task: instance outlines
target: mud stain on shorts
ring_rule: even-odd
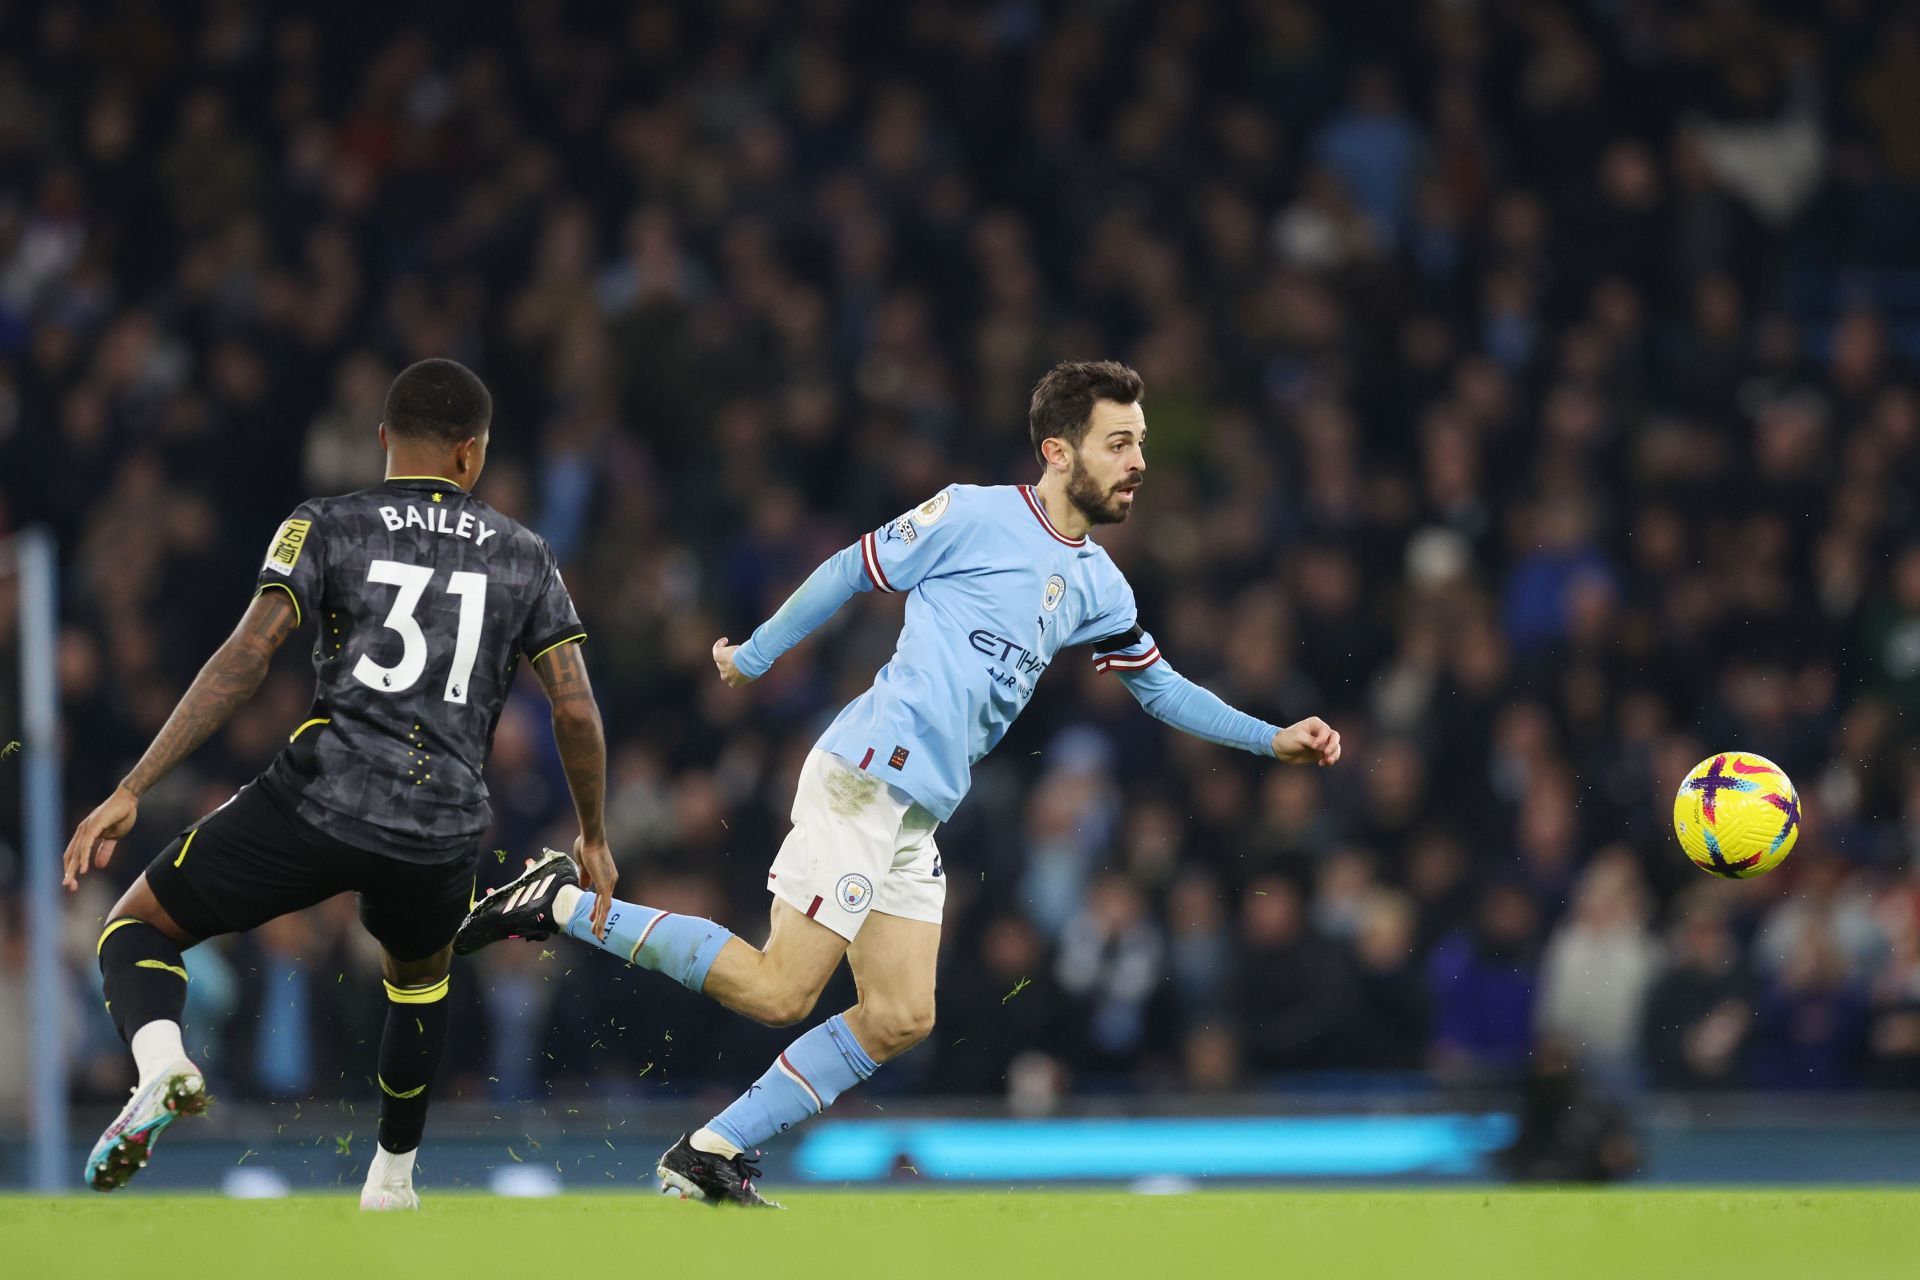
[[[852,771],[830,770],[826,782],[826,790],[830,809],[837,815],[850,817],[858,814],[873,803],[881,784],[880,778]]]

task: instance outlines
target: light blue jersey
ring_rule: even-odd
[[[859,591],[907,592],[905,620],[893,657],[878,673],[871,689],[843,709],[817,746],[889,781],[945,822],[969,789],[971,766],[994,748],[1032,696],[1037,680],[1064,648],[1089,645],[1097,669],[1118,675],[1150,713],[1179,728],[1218,743],[1270,756],[1277,727],[1235,710],[1173,671],[1138,622],[1132,589],[1104,551],[1087,538],[1069,539],[1054,529],[1032,487],[954,485],[827,560],[735,654],[736,668],[755,678]]]

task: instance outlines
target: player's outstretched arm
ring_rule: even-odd
[[[872,588],[863,559],[863,539],[823,562],[763,625],[742,645],[730,645],[724,636],[716,642],[712,651],[719,674],[728,685],[738,688],[765,673],[775,660],[825,622],[855,593]]]
[[[1106,658],[1100,669],[1115,671],[1148,713],[1177,729],[1209,741],[1296,764],[1332,765],[1341,757],[1340,735],[1318,717],[1307,718],[1283,729],[1238,710],[1171,668],[1148,637],[1137,646],[1148,650],[1141,658]]]
[[[618,878],[605,833],[606,756],[603,724],[592,690],[580,644],[563,643],[542,654],[532,665],[551,704],[553,730],[581,830],[573,853],[582,870],[582,886],[597,893],[591,921],[595,935],[604,939],[607,917],[613,901],[612,893]]]
[[[79,877],[93,867],[106,867],[119,841],[136,822],[138,801],[151,787],[225,723],[262,683],[274,653],[298,625],[298,612],[290,592],[263,591],[255,597],[234,632],[208,660],[137,764],[110,796],[80,823],[65,852],[65,886],[77,890]]]
[[[969,526],[971,508],[963,486],[950,486],[917,508],[867,534],[820,565],[774,614],[743,645],[733,646],[723,637],[714,645],[713,656],[721,678],[735,688],[763,675],[776,659],[829,619],[854,594],[872,589],[891,594],[911,590],[930,575],[942,572],[942,565]]]

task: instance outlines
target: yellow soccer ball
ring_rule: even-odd
[[[1798,839],[1801,818],[1798,794],[1788,776],[1772,762],[1753,753],[1726,752],[1709,757],[1694,768],[1681,785],[1674,801],[1674,827],[1685,854],[1703,870],[1728,878],[1749,878],[1771,870],[1787,857]]]

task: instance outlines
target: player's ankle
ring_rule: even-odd
[[[586,895],[583,890],[573,885],[563,885],[555,894],[553,906],[554,922],[563,929],[567,928],[580,901]]]
[[[149,1022],[139,1028],[130,1038],[129,1045],[134,1057],[140,1081],[144,1083],[186,1058],[180,1024],[174,1021],[162,1019]]]
[[[703,1127],[694,1133],[689,1140],[690,1144],[695,1150],[729,1159],[740,1154],[742,1149],[726,1140],[709,1128]]]
[[[376,1144],[365,1182],[367,1186],[397,1185],[411,1186],[412,1172],[418,1147],[402,1153],[391,1152]]]

